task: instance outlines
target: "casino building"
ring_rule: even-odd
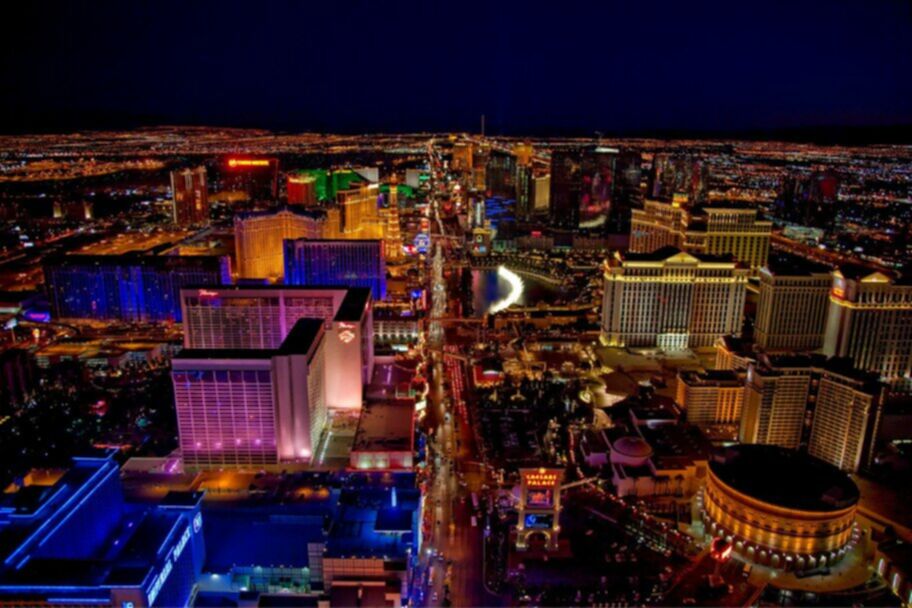
[[[231,277],[229,257],[225,256],[197,255],[190,256],[158,255],[141,251],[114,255],[71,254],[50,256],[44,261],[43,268],[49,302],[56,317],[141,322],[181,321],[180,290],[188,285],[210,286],[230,282]]]
[[[99,452],[90,456],[74,458],[69,469],[56,477],[44,472],[29,475],[14,492],[0,493],[0,606],[112,606],[136,608],[182,606],[192,604],[205,558],[200,492],[169,492],[162,502],[154,505],[128,501],[125,497],[114,452]]]
[[[617,253],[606,261],[604,272],[604,290],[602,312],[602,342],[609,346],[658,348],[669,352],[691,348],[712,346],[719,337],[732,334],[740,335],[748,270],[729,256],[721,257],[699,254],[690,254],[673,247],[665,247],[650,253]]]
[[[185,349],[172,360],[172,377],[183,461],[188,469],[261,467],[283,463],[310,461],[327,419],[326,394],[325,334],[322,319],[299,319],[278,349]]]
[[[735,551],[745,558],[759,564],[787,570],[803,570],[826,566],[841,560],[856,539],[855,517],[859,495],[858,488],[848,475],[825,462],[803,453],[774,446],[742,444],[728,448],[710,461],[706,484],[696,500],[708,535],[732,542]]]
[[[184,348],[191,349],[234,350],[236,349],[278,349],[297,321],[303,318],[316,318],[324,320],[326,327],[326,368],[329,377],[347,380],[327,382],[326,399],[328,408],[357,409],[362,405],[362,387],[370,381],[374,366],[373,345],[372,298],[370,290],[365,288],[346,288],[287,286],[283,287],[223,285],[218,287],[203,286],[181,290],[181,305],[184,321]]]
[[[285,285],[357,287],[370,288],[375,300],[384,300],[386,293],[386,269],[384,240],[361,240],[347,239],[331,240],[302,238],[284,240]]]

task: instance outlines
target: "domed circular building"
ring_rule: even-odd
[[[614,441],[612,445],[611,463],[622,464],[633,466],[643,466],[646,462],[653,454],[653,450],[646,441],[637,436],[623,436]]]
[[[848,475],[827,463],[801,452],[768,445],[739,445],[727,449],[710,461],[706,484],[697,498],[708,533],[733,543],[735,551],[752,561],[776,568],[801,570],[825,566],[839,560],[846,552],[855,532],[855,517],[859,494],[858,488]]]

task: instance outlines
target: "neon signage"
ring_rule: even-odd
[[[526,502],[527,506],[535,508],[550,508],[554,506],[553,493],[552,489],[532,489],[527,492],[527,498]]]
[[[147,593],[148,606],[152,606],[172,572],[175,564],[184,550],[191,537],[191,527],[187,526],[181,536],[177,543],[171,551],[166,559],[162,569],[154,580]],[[194,525],[196,519],[194,517]],[[198,513],[197,517],[200,517]]]
[[[173,569],[173,563],[169,557],[161,571],[155,580],[147,595],[148,603],[151,607],[171,573]]]
[[[201,297],[216,297],[218,296],[218,292],[210,290],[204,289],[199,289],[198,292],[198,296]]]
[[[265,159],[239,159],[233,158],[228,160],[228,165],[230,168],[247,167],[260,167],[269,166],[271,160]]]
[[[346,329],[346,330],[341,331],[338,335],[339,340],[344,343],[347,344],[351,342],[356,338],[355,333],[350,330]]]
[[[173,551],[173,555],[175,560],[181,555],[189,540],[191,535],[190,527],[187,527],[184,532],[181,538],[178,542]]]
[[[531,529],[545,529],[553,527],[554,519],[552,514],[525,514],[524,527]]]
[[[524,481],[527,487],[542,488],[547,488],[552,487],[558,483],[559,475],[557,472],[547,471],[543,469],[539,469],[538,471],[524,474]]]

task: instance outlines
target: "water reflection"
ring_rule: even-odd
[[[508,278],[511,275],[499,274],[497,269],[472,269],[473,308],[475,316],[482,316],[487,312],[492,312],[492,306],[508,297],[513,291],[513,286]],[[515,296],[515,304],[522,306],[534,305],[540,302],[552,302],[558,295],[558,291],[552,286],[529,275],[519,275],[522,283],[520,293]]]

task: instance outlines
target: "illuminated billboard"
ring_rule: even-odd
[[[612,194],[614,186],[614,155],[599,153],[592,158],[586,158],[581,173],[581,187],[579,203],[579,228],[594,228],[604,225],[611,211],[612,203]]]
[[[549,489],[529,489],[527,492],[526,503],[527,507],[534,508],[543,508],[548,509],[552,508],[554,504],[553,495],[553,490]]]
[[[227,163],[229,168],[243,168],[264,167],[268,167],[272,161],[269,159],[248,159],[230,158]]]
[[[553,527],[554,523],[554,518],[553,514],[535,514],[531,513],[525,515],[524,522],[524,527],[527,529],[549,529]]]

